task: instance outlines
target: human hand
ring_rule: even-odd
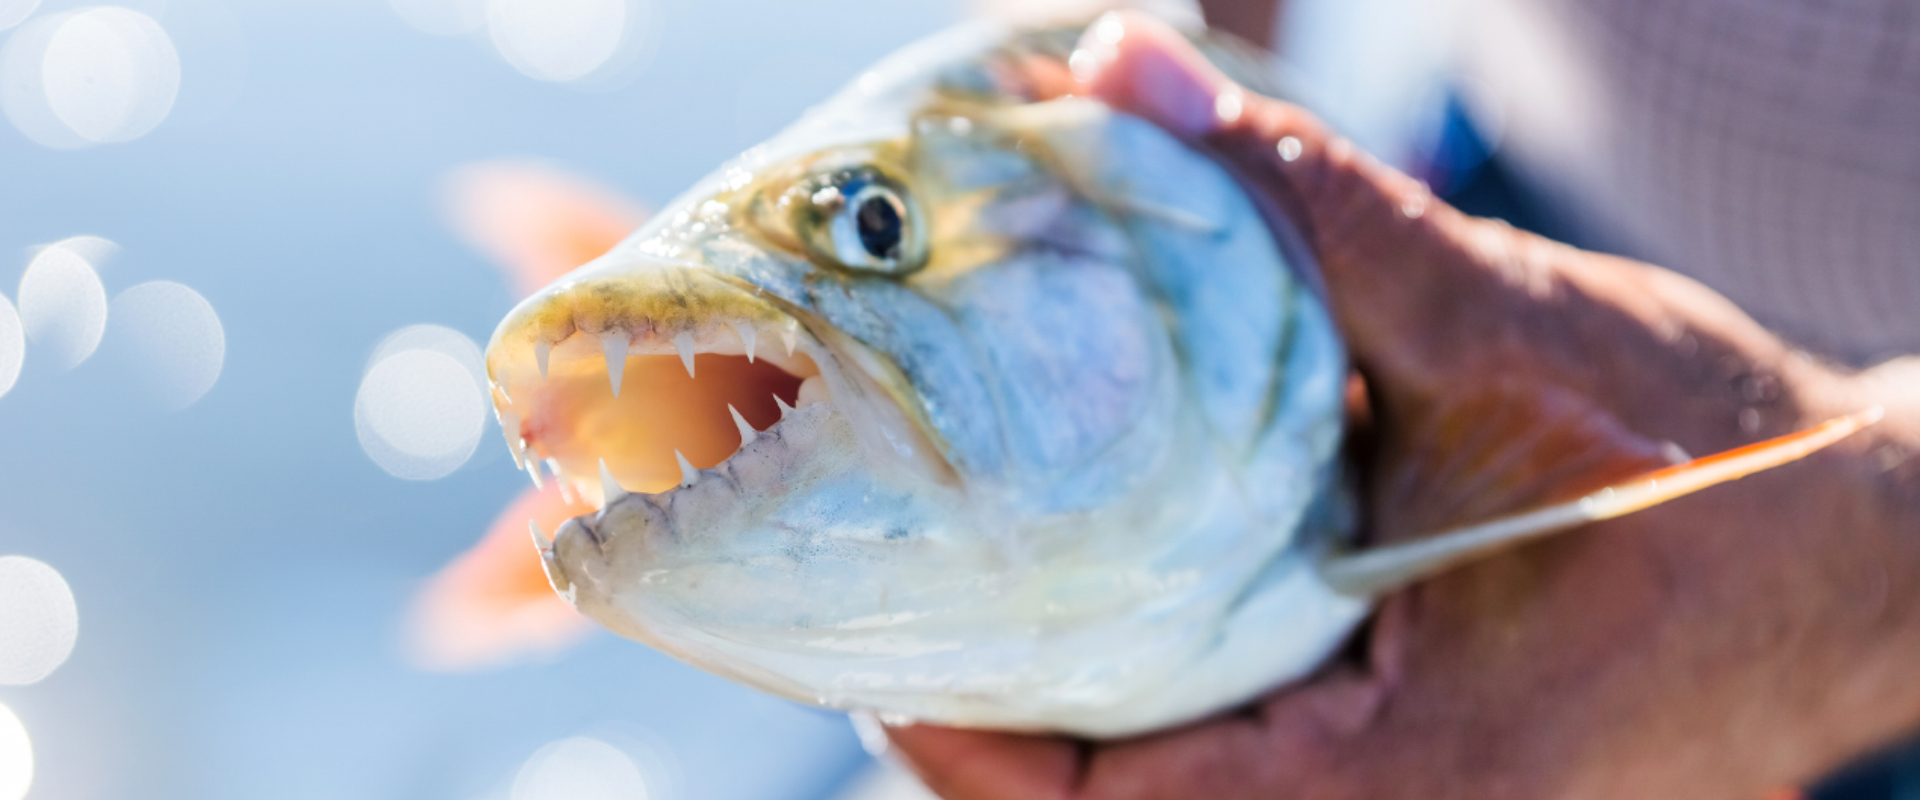
[[[1103,743],[916,726],[891,730],[893,743],[931,787],[952,800],[1163,798],[1750,798],[1811,778],[1920,721],[1920,530],[1920,366],[1898,362],[1862,375],[1841,373],[1797,353],[1706,287],[1648,265],[1576,250],[1447,208],[1421,185],[1360,153],[1299,108],[1240,92],[1169,30],[1145,17],[1120,15],[1097,24],[1074,61],[1088,92],[1153,121],[1222,158],[1272,211],[1294,221],[1319,259],[1331,306],[1368,389],[1355,454],[1363,469],[1367,537],[1385,543],[1566,498],[1667,462],[1676,447],[1701,455],[1780,434],[1880,403],[1888,421],[1804,461],[1490,558],[1387,597],[1353,649],[1304,684],[1282,688],[1241,712],[1143,738]]]

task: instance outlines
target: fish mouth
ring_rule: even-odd
[[[857,343],[753,285],[694,264],[649,257],[595,265],[527,299],[504,319],[489,345],[487,359],[493,401],[511,452],[537,485],[548,479],[559,481],[562,494],[600,509],[626,493],[665,494],[698,484],[703,473],[720,467],[765,433],[798,416],[795,411],[826,403],[830,410],[861,419],[863,428],[876,428],[881,440],[923,444],[904,453],[922,469],[949,470],[897,401],[905,382]]]
[[[700,270],[664,267],[637,274],[564,282],[535,295],[510,314],[488,349],[494,403],[509,447],[536,484],[556,479],[563,494],[601,508],[617,492],[663,493],[698,482],[699,471],[717,467],[796,408],[831,401],[831,391],[814,356],[821,348],[796,320],[768,302]]]

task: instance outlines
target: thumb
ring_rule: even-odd
[[[1358,362],[1373,372],[1431,371],[1419,344],[1442,332],[1458,332],[1461,320],[1485,319],[1486,309],[1475,307],[1501,293],[1487,251],[1512,246],[1511,229],[1463,216],[1433,197],[1423,184],[1366,155],[1301,107],[1246,92],[1211,64],[1185,37],[1148,15],[1118,11],[1101,18],[1085,33],[1070,63],[1075,76],[1092,94],[1115,108],[1146,118],[1222,160],[1268,212],[1293,222],[1319,260],[1333,312]]]

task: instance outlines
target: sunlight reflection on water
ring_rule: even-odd
[[[111,306],[116,339],[125,342],[137,356],[131,366],[138,383],[168,411],[189,407],[214,386],[224,366],[225,338],[222,323],[209,301],[188,286],[168,281],[154,281],[134,286],[115,297]]]
[[[537,751],[520,770],[512,786],[511,800],[647,800],[650,795],[648,784],[640,768],[630,756],[620,748],[596,738],[579,736],[551,743]]]
[[[489,0],[487,11],[488,25],[494,44],[504,58],[525,75],[539,80],[563,82],[584,78],[608,62],[617,51],[625,35],[629,9],[627,0]]]
[[[166,118],[172,108],[180,86],[180,59],[169,35],[154,19],[140,12],[120,7],[97,7],[43,17],[32,22],[13,35],[0,52],[0,106],[20,130],[42,146],[74,149],[94,144],[131,141],[145,135]]]
[[[393,476],[411,480],[433,480],[451,473],[470,460],[481,436],[488,407],[484,387],[486,383],[479,346],[461,333],[440,326],[415,324],[389,335],[376,347],[355,399],[354,417],[361,447],[374,461]]]
[[[70,588],[60,573],[43,562],[20,556],[0,557],[0,685],[25,685],[39,682],[66,661],[77,641],[78,623],[77,608]]]
[[[19,800],[25,796],[34,779],[34,759],[30,737],[18,717],[4,705],[0,705],[0,800]]]
[[[22,277],[17,294],[18,310],[25,335],[48,353],[60,368],[69,369],[87,360],[98,347],[106,326],[108,311],[106,295],[95,268],[104,255],[113,252],[112,244],[96,237],[77,237],[45,247],[35,256]]]
[[[40,5],[41,0],[0,0],[0,30],[8,29],[26,20]]]
[[[463,36],[485,29],[484,39],[491,43],[495,52],[523,75],[542,81],[574,84],[590,90],[609,88],[645,60],[654,43],[649,0],[388,0],[394,12],[415,29],[437,36]]]
[[[21,318],[13,305],[4,296],[0,296],[0,396],[6,395],[16,383],[24,362],[25,341]]]
[[[470,33],[477,30],[486,23],[487,9],[487,0],[388,0],[395,12],[410,25],[427,34],[441,36],[455,36]]]

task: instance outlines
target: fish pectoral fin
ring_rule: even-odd
[[[1799,460],[1881,420],[1885,412],[1875,407],[1828,421],[1808,429],[1652,471],[1567,502],[1454,529],[1400,543],[1348,553],[1332,553],[1321,561],[1320,576],[1336,591],[1353,596],[1374,597],[1526,542],[1593,522],[1622,516],[1720,484]]]

